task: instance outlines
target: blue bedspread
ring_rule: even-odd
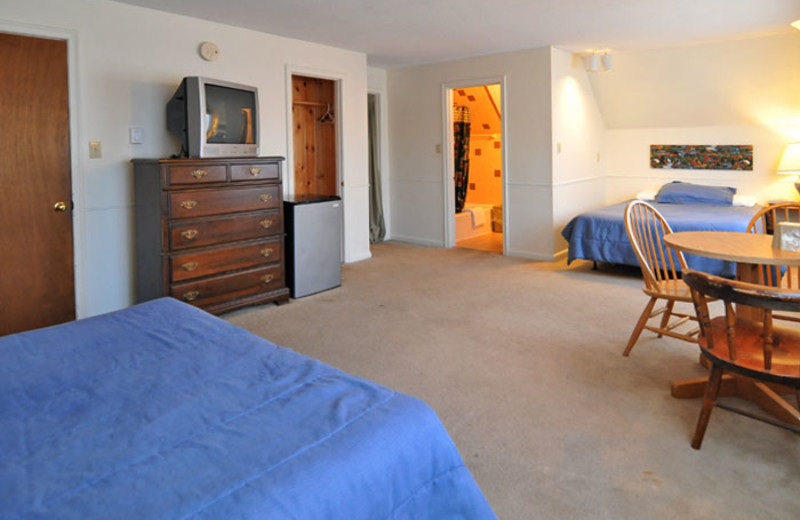
[[[577,259],[581,259],[635,266],[640,266],[627,237],[624,224],[624,210],[628,201],[583,213],[572,219],[562,231],[562,235],[569,243],[568,264]],[[757,206],[752,207],[734,206],[718,206],[702,204],[665,204],[651,203],[665,218],[674,232],[707,230],[722,231],[745,231],[750,220],[761,208]],[[692,255],[685,255],[688,266],[694,269],[722,276],[731,277],[735,276],[735,263]]]
[[[111,314],[0,339],[0,518],[38,519],[140,518],[383,519],[496,518],[434,412],[422,402],[275,345],[197,309],[170,299],[159,299]]]

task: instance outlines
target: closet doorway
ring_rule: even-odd
[[[448,122],[449,132],[446,174],[452,189],[447,196],[453,200],[448,209],[449,246],[487,251],[499,254],[504,254],[504,189],[503,110],[503,82],[487,82],[481,84],[449,88],[447,92]]]
[[[292,191],[294,195],[319,195],[328,196],[339,195],[338,189],[337,146],[336,81],[332,80],[298,75],[292,75],[292,110],[293,174]]]

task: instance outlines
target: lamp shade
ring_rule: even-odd
[[[800,174],[800,142],[798,143],[791,143],[787,145],[778,167],[778,173],[783,174]]]

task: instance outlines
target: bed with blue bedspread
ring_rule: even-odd
[[[38,519],[143,518],[291,519],[389,519],[496,518],[435,413],[422,402],[275,345],[193,307],[171,299],[161,299],[109,314],[0,339],[0,518]]]
[[[628,201],[580,214],[573,218],[562,231],[562,236],[569,242],[568,263],[578,259],[633,266],[640,266],[627,236],[624,223],[624,210]],[[757,206],[714,205],[698,203],[666,203],[650,202],[665,218],[674,232],[707,230],[745,232],[751,219],[761,208]],[[731,278],[735,276],[735,263],[692,255],[684,255],[689,267],[701,271]]]

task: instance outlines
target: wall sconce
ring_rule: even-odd
[[[604,72],[609,72],[613,70],[613,65],[611,56],[608,51],[591,50],[586,57],[585,63],[587,72],[599,72],[601,63]]]
[[[790,25],[799,30],[800,30],[800,19],[798,19],[791,23]]]
[[[800,174],[800,142],[789,143],[786,148],[779,164],[777,172],[784,175],[796,175]],[[800,194],[800,183],[795,182],[795,187]]]

